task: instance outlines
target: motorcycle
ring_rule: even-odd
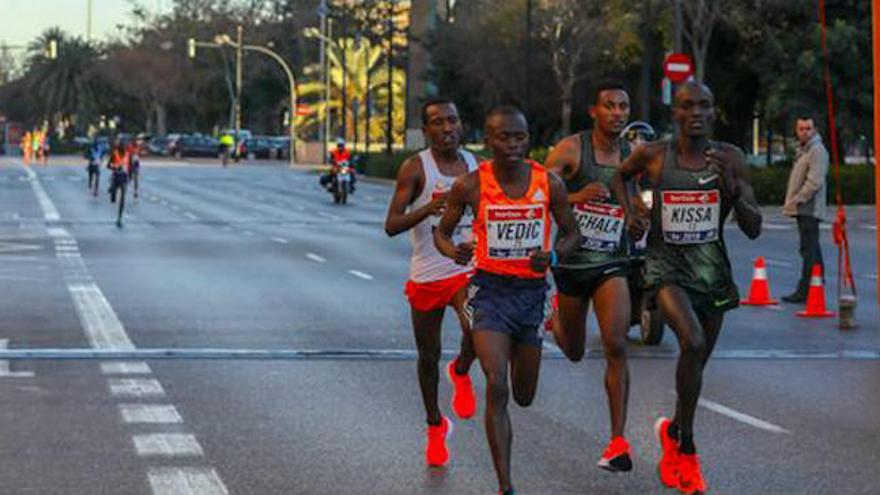
[[[349,162],[346,161],[339,164],[337,173],[334,178],[331,191],[334,198],[334,203],[339,204],[346,204],[348,197],[351,192],[352,172]]]

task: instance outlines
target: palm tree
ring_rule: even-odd
[[[338,134],[348,139],[364,133],[355,131],[366,127],[367,104],[369,107],[369,140],[375,142],[385,137],[386,112],[388,101],[388,75],[383,57],[386,51],[381,44],[375,44],[365,37],[359,40],[346,38],[328,44],[330,99],[325,102],[325,85],[320,79],[320,66],[316,64],[304,68],[305,79],[311,79],[298,85],[299,99],[315,110],[307,116],[298,117],[297,128],[314,131],[324,120],[328,112],[332,121],[342,122],[342,112],[346,113],[346,129],[340,129]],[[393,105],[392,121],[395,141],[403,137],[406,80],[403,69],[395,68],[391,74]],[[347,105],[343,105],[343,92],[346,96]]]
[[[99,97],[100,91],[96,74],[96,70],[100,57],[100,53],[97,48],[78,37],[70,37],[58,27],[45,30],[35,41],[30,44],[25,76],[32,94],[37,101],[41,119],[53,121],[69,120],[74,122],[87,123],[98,113]],[[46,57],[45,48],[53,39],[57,44],[57,57],[53,60]]]

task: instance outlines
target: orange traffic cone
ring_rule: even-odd
[[[742,304],[759,306],[776,305],[778,301],[771,299],[769,284],[764,258],[760,256],[755,260],[754,267],[753,277],[748,298],[741,301]]]
[[[836,314],[827,310],[826,305],[824,289],[822,281],[822,266],[816,263],[813,267],[806,305],[806,309],[795,314],[801,317],[830,317]]]

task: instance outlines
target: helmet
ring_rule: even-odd
[[[652,141],[657,138],[656,132],[650,124],[642,121],[634,121],[626,126],[621,132],[620,136],[633,144],[640,144],[641,142]]]
[[[346,142],[344,138],[340,137],[336,140],[337,147],[338,146],[345,146]]]

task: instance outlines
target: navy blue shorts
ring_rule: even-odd
[[[497,275],[478,270],[470,281],[466,311],[473,331],[493,331],[509,335],[513,341],[519,344],[541,347],[543,326],[550,313],[548,293],[549,287],[545,278],[529,279]]]

